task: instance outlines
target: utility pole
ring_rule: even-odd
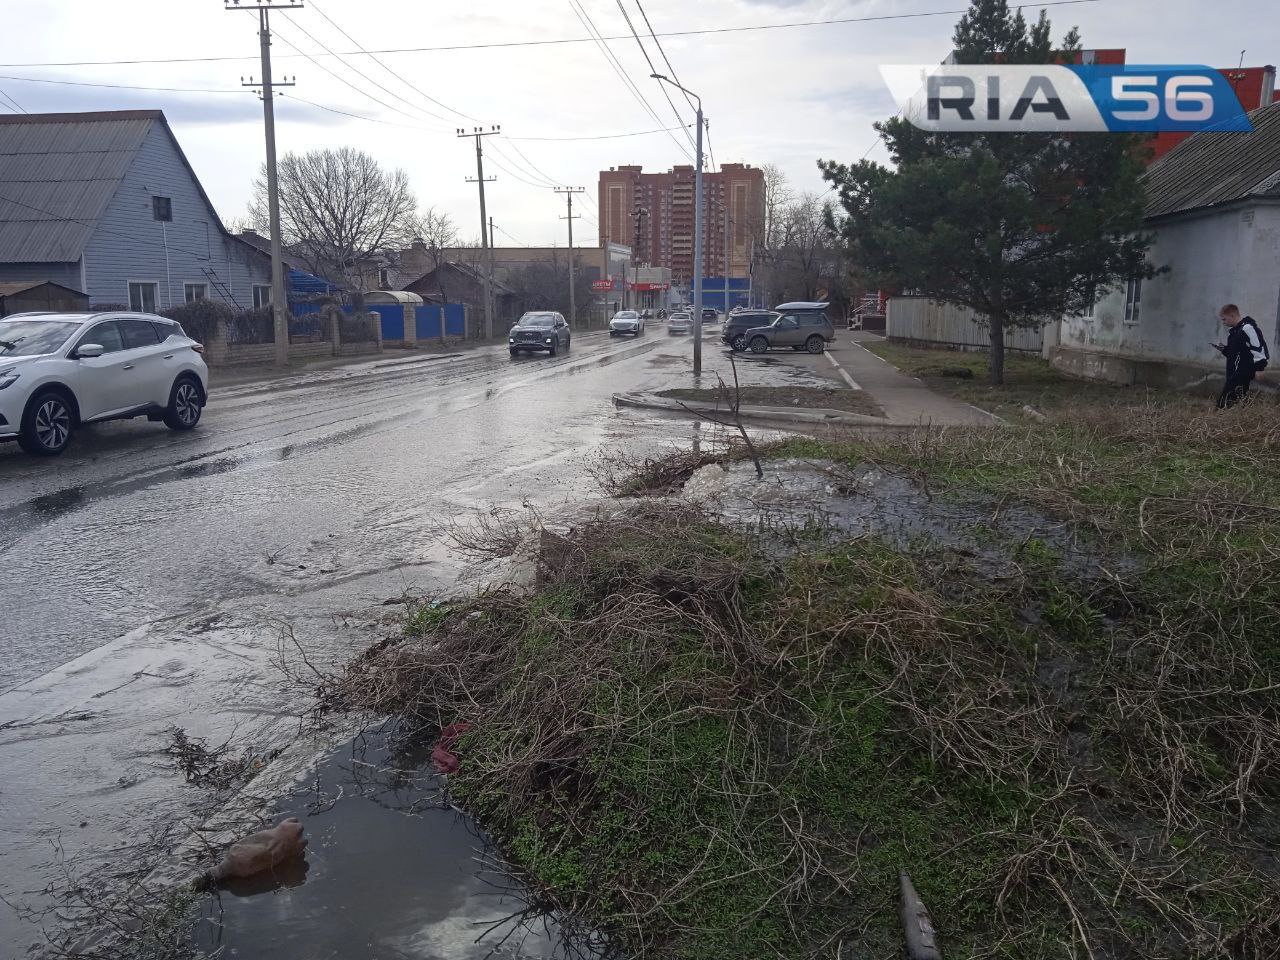
[[[729,229],[730,223],[728,200],[723,204],[724,220],[723,245],[724,263],[724,313],[727,322],[729,310],[729,279],[730,245]]]
[[[650,76],[673,86],[697,100],[696,119],[697,130],[696,147],[694,253],[693,295],[694,301],[693,329],[694,337],[694,378],[701,376],[702,336],[703,236],[703,136],[704,119],[701,97],[662,74],[654,73]]]
[[[489,233],[490,223],[486,210],[484,186],[485,182],[494,182],[496,177],[485,178],[483,168],[482,137],[492,135],[497,135],[501,133],[500,125],[494,125],[487,130],[477,126],[470,132],[457,127],[457,137],[462,138],[475,136],[477,167],[477,178],[466,178],[467,182],[478,183],[479,193],[482,251],[485,262],[485,269],[483,275],[484,316],[483,339],[491,339],[493,331],[493,293],[492,289],[493,263]]]
[[[585,194],[585,189],[581,187],[556,187],[554,193],[566,195],[568,216],[562,219],[568,220],[568,267],[569,281],[570,327],[573,328],[576,323],[575,258],[573,242],[573,220],[581,217],[573,216],[573,195],[578,194]],[[623,294],[625,299],[625,276]]]
[[[272,267],[272,308],[274,324],[275,362],[284,367],[289,362],[289,316],[282,255],[274,113],[274,87],[294,86],[293,80],[273,81],[271,64],[269,11],[273,9],[290,10],[300,9],[305,5],[299,0],[284,2],[259,1],[241,7],[240,0],[224,0],[224,10],[257,10],[259,19],[260,51],[262,78],[261,84],[254,83],[251,76],[248,82],[241,78],[243,86],[260,87],[263,102],[266,149],[266,164]]]

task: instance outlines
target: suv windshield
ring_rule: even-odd
[[[549,329],[555,327],[556,319],[553,314],[527,314],[520,319],[517,325],[521,327],[539,329]]]
[[[0,321],[0,357],[25,356],[35,356],[54,352],[68,340],[80,327],[80,323],[51,319],[35,320]]]

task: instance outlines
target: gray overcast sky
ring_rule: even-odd
[[[681,132],[592,141],[517,140],[626,133],[676,125],[676,119],[633,38],[607,43],[657,115],[661,125],[636,101],[595,43],[385,54],[380,58],[401,80],[368,57],[318,58],[351,86],[290,49],[322,54],[321,43],[339,52],[355,49],[326,16],[368,50],[586,37],[572,0],[493,0],[485,4],[400,0],[320,0],[301,10],[274,13],[276,74],[297,74],[297,97],[383,122],[352,119],[285,97],[277,110],[280,151],[355,144],[410,175],[420,205],[450,213],[468,238],[479,236],[476,189],[463,179],[475,173],[473,141],[458,141],[453,130],[476,122],[502,125],[506,138],[488,139],[489,208],[503,242],[564,243],[563,204],[543,179],[589,188],[577,236],[595,239],[595,180],[598,170],[634,162],[654,171],[689,161],[678,144],[693,153]],[[59,67],[0,66],[0,88],[30,112],[162,108],[223,218],[242,216],[263,154],[260,101],[239,87],[241,75],[258,75],[255,13],[224,11],[221,0],[43,0],[0,0],[0,64],[134,58],[244,56],[229,62]],[[871,122],[894,111],[876,68],[879,63],[937,62],[946,55],[958,12],[941,16],[661,39],[680,80],[703,97],[716,162],[778,163],[799,189],[822,190],[815,159],[855,160],[875,144]],[[1275,0],[1095,0],[1049,8],[1056,40],[1077,24],[1087,47],[1125,47],[1129,62],[1236,65],[1244,48],[1246,66],[1280,60],[1280,9]],[[964,9],[962,0],[640,0],[657,32]],[[580,0],[583,8],[605,36],[629,34],[617,0]],[[229,92],[155,92],[51,84],[17,78],[216,90]],[[622,3],[643,34],[636,0]],[[691,110],[676,93],[683,123],[691,123]]]

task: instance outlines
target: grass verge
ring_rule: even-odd
[[[428,734],[457,719],[473,722],[452,787],[552,901],[600,926],[629,957],[897,957],[901,942],[895,910],[897,870],[907,869],[931,911],[948,957],[1270,958],[1280,933],[1280,642],[1280,426],[1257,408],[1212,416],[1190,403],[1077,408],[1045,424],[1003,430],[927,432],[875,440],[792,440],[771,449],[772,456],[895,465],[937,496],[980,493],[994,505],[1032,504],[1134,561],[1090,580],[1073,573],[1042,543],[992,542],[1017,560],[1017,573],[992,581],[967,557],[922,543],[898,549],[869,537],[841,540],[752,532],[678,501],[642,500],[626,513],[578,526],[533,594],[498,591],[413,615],[404,636],[374,648],[323,687],[326,704],[399,716]]]
[[[1171,401],[1177,399],[1175,392],[1135,386],[1124,386],[1074,378],[1057,370],[1040,357],[1011,352],[1005,354],[1005,386],[996,387],[989,383],[989,355],[983,352],[923,348],[885,340],[868,340],[861,345],[912,377],[918,377],[937,392],[975,405],[1003,417],[1019,418],[1024,404],[1047,414],[1085,404],[1104,404]]]

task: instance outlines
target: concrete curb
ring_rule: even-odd
[[[927,424],[895,422],[882,418],[823,408],[813,408],[802,410],[779,407],[747,406],[740,407],[740,414],[743,418],[814,424],[908,428],[927,426]],[[710,404],[674,400],[651,394],[615,393],[612,398],[615,405],[634,408],[659,410],[684,414],[724,417],[727,413],[726,409]]]

